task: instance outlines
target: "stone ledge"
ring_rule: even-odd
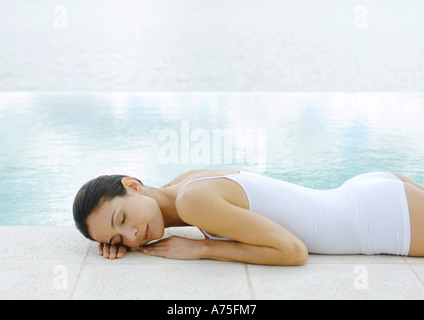
[[[0,299],[170,299],[174,300],[197,299],[224,299],[228,300],[251,299],[424,299],[424,259],[389,256],[325,256],[311,255],[308,263],[302,267],[276,267],[223,262],[208,260],[185,261],[165,259],[147,256],[139,252],[129,253],[122,259],[110,261],[97,255],[97,244],[83,238],[73,226],[67,227],[0,227],[0,242],[2,249],[0,253]],[[201,239],[203,235],[195,228],[168,228],[166,235],[174,234]]]

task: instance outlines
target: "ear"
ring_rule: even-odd
[[[140,182],[133,178],[129,177],[125,177],[121,179],[121,183],[124,188],[129,192],[133,191],[138,192],[142,191],[142,186],[140,183]]]

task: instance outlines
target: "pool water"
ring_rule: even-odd
[[[399,172],[424,184],[424,93],[196,93],[72,92],[62,93],[2,92],[0,96],[0,225],[72,225],[72,201],[80,186],[88,180],[102,174],[125,174],[137,177],[147,186],[158,187],[167,183],[177,175],[194,168],[230,168],[256,172],[313,188],[328,189],[337,187],[346,180],[358,174],[371,171],[384,170]]]

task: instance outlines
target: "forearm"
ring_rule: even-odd
[[[301,248],[294,248],[288,252],[284,252],[276,248],[252,245],[231,241],[220,241],[207,239],[205,240],[199,240],[203,242],[200,251],[199,256],[205,259],[209,259],[257,264],[268,265],[302,265],[306,263],[307,257]]]
[[[212,259],[216,260],[238,262],[267,265],[301,265],[305,264],[308,256],[307,250],[303,243],[291,242],[285,242],[284,245],[280,243],[281,249],[277,247],[253,245],[232,241],[222,241],[205,239],[201,240],[190,239],[177,236],[172,236],[142,247],[138,250],[150,255],[174,259]]]

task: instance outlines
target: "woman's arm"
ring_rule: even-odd
[[[306,261],[307,257],[301,253],[292,256],[292,258],[284,257],[279,250],[271,247],[263,247],[245,244],[240,242],[211,240],[207,239],[203,240],[199,240],[189,239],[177,236],[172,236],[149,245],[143,246],[140,250],[149,255],[167,258],[187,260],[198,259],[211,259],[225,261],[250,263],[255,264],[278,265],[303,265]]]
[[[289,254],[277,248],[273,247],[256,246],[238,242],[211,240],[206,240],[205,247],[203,251],[202,258],[214,259],[215,260],[241,262],[254,264],[273,265],[303,265],[307,262],[308,253],[304,251],[300,247],[296,249]]]
[[[251,211],[234,205],[225,200],[218,192],[211,192],[211,189],[202,184],[198,184],[193,188],[187,188],[177,197],[176,205],[178,213],[184,222],[197,227],[217,236],[229,238],[235,241],[198,240],[184,239],[188,241],[170,239],[167,247],[173,246],[174,250],[178,250],[183,244],[187,245],[187,250],[191,250],[192,254],[188,253],[189,258],[207,258],[219,260],[244,262],[248,263],[278,265],[301,265],[307,262],[308,254],[307,248],[299,239],[286,229],[269,219]]]

